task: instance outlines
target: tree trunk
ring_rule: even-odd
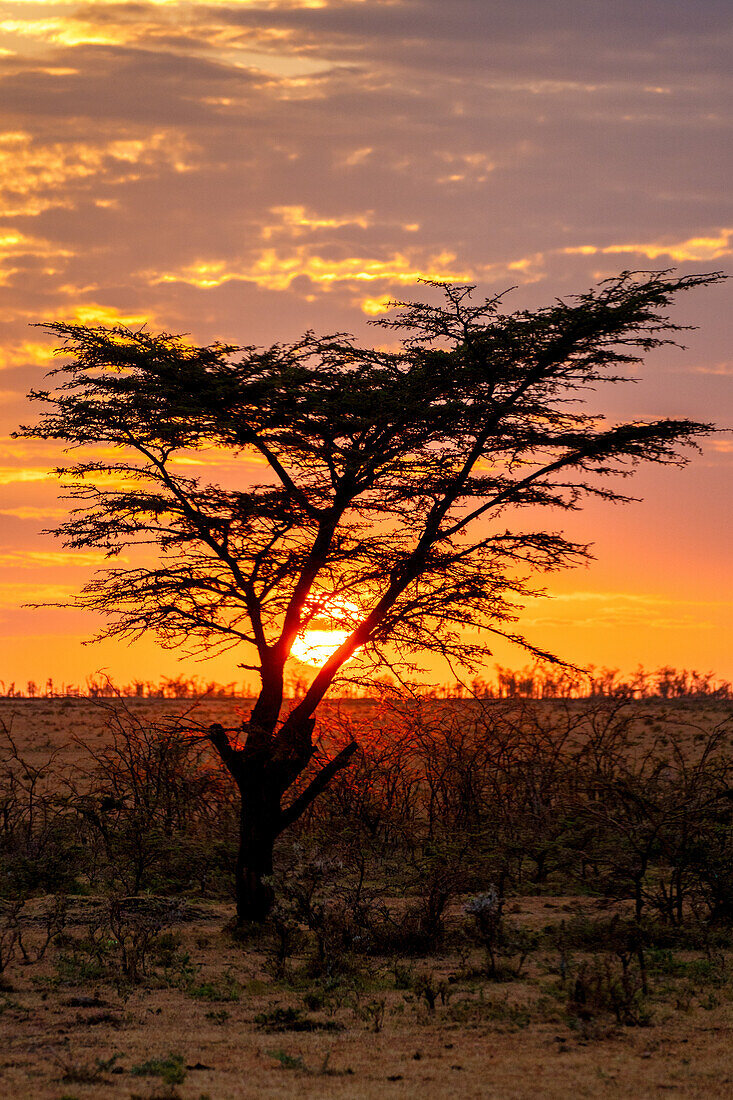
[[[241,799],[239,847],[237,856],[235,890],[238,925],[248,922],[263,923],[274,905],[274,889],[268,879],[273,873],[273,852],[275,840],[283,830],[298,820],[312,802],[326,787],[335,774],[347,765],[357,748],[353,741],[321,768],[306,788],[284,810],[281,805],[283,795],[307,765],[313,752],[310,741],[313,727],[312,722],[296,733],[307,738],[307,743],[298,745],[296,736],[294,750],[289,755],[277,753],[271,742],[257,731],[253,746],[249,751],[249,739],[245,750],[232,748],[224,728],[214,723],[209,729],[209,739],[238,787]]]
[[[274,891],[271,882],[266,881],[273,873],[273,852],[280,814],[280,793],[264,781],[264,776],[260,773],[255,781],[244,781],[240,786],[242,801],[240,815],[240,832],[236,868],[236,887],[237,923],[254,922],[261,923],[267,918],[274,904]]]

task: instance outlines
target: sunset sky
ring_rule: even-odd
[[[119,681],[192,671],[201,677],[234,678],[235,656],[184,668],[149,642],[81,647],[95,624],[80,612],[24,609],[24,603],[68,596],[88,578],[100,555],[69,553],[42,531],[65,515],[56,482],[47,475],[59,456],[48,444],[12,440],[11,431],[37,414],[24,399],[48,369],[50,346],[33,322],[52,320],[131,324],[189,334],[192,340],[258,344],[294,339],[305,330],[350,332],[377,344],[385,335],[366,326],[391,297],[420,297],[419,277],[475,282],[486,296],[513,286],[506,309],[544,305],[624,269],[733,270],[732,152],[730,103],[733,7],[728,0],[257,0],[118,4],[0,3],[0,400],[0,517],[0,681],[79,681],[102,668]],[[548,523],[595,545],[595,563],[551,579],[552,600],[531,600],[520,623],[530,640],[580,664],[656,667],[666,663],[733,676],[731,555],[733,435],[721,432],[682,470],[652,467],[627,488],[645,501],[617,508],[600,503]],[[660,348],[639,372],[640,384],[607,390],[599,397],[610,418],[678,416],[733,426],[732,283],[685,295],[672,317],[699,330],[685,334],[686,350]],[[487,663],[523,664],[523,654],[503,646]]]

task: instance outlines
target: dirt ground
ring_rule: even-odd
[[[733,957],[690,952],[677,964],[650,971],[649,1018],[640,1026],[619,1026],[611,1013],[568,1011],[574,992],[563,980],[556,953],[536,951],[517,980],[491,981],[477,951],[422,959],[358,958],[352,971],[328,981],[309,977],[306,951],[296,952],[279,975],[265,943],[238,941],[227,928],[232,906],[192,899],[168,913],[164,950],[150,956],[138,983],[125,979],[113,950],[102,973],[78,947],[108,900],[82,896],[72,900],[65,931],[39,962],[17,959],[6,969],[0,993],[0,1098],[51,1100],[137,1100],[230,1100],[284,1097],[423,1100],[597,1097],[733,1097]],[[0,712],[24,753],[39,761],[77,736],[94,743],[105,737],[106,711],[85,700],[1,700]],[[512,900],[512,918],[529,929],[556,925],[597,904],[586,897],[522,897]],[[680,720],[705,728],[731,711],[729,705],[680,712]],[[232,700],[211,700],[197,710],[196,720],[232,722]],[[30,945],[41,941],[43,899],[36,900],[24,916]],[[181,713],[181,701],[131,702],[143,714]],[[419,992],[421,983],[434,991],[435,1005]]]
[[[432,1011],[392,960],[368,959],[352,977],[333,984],[325,1002],[313,998],[317,984],[304,976],[304,960],[293,957],[286,978],[275,978],[261,945],[241,944],[226,930],[227,906],[200,904],[179,912],[165,965],[151,963],[140,985],[85,976],[69,962],[68,944],[79,936],[102,900],[89,898],[75,900],[66,938],[37,964],[11,966],[0,1001],[0,1094],[4,1097],[62,1100],[122,1097],[228,1100],[295,1097],[393,1098],[481,1098],[654,1097],[667,1092],[683,1097],[713,1098],[733,1096],[733,1019],[731,982],[721,975],[711,986],[662,976],[652,978],[649,1026],[618,1027],[609,1015],[582,1020],[568,1016],[554,958],[536,957],[521,980],[497,983],[486,979],[475,960],[453,957],[408,960],[409,977],[425,974],[441,992]],[[516,918],[530,926],[560,917],[578,903],[571,898],[524,901]]]

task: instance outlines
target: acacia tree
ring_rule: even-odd
[[[500,298],[474,304],[471,287],[432,284],[444,294],[441,305],[408,303],[378,324],[402,337],[396,350],[364,348],[344,334],[263,348],[222,345],[196,347],[174,335],[58,323],[44,326],[58,338],[65,363],[52,372],[58,386],[29,396],[45,405],[40,421],[18,433],[92,451],[60,470],[78,504],[56,532],[70,548],[100,547],[112,557],[153,546],[156,558],[103,569],[84,587],[76,605],[107,616],[102,635],[134,639],[151,630],[167,645],[210,654],[240,645],[262,684],[238,748],[221,726],[211,727],[210,740],[241,791],[241,838],[235,882],[239,921],[264,919],[274,900],[268,882],[276,837],[302,813],[356,750],[353,742],[320,768],[305,789],[292,787],[313,759],[315,712],[330,687],[354,656],[363,676],[385,663],[409,667],[422,652],[438,653],[471,668],[486,655],[486,645],[475,640],[480,630],[501,634],[543,657],[515,628],[519,600],[530,591],[531,575],[580,562],[589,551],[556,531],[534,528],[539,508],[575,509],[588,494],[616,502],[629,499],[610,486],[612,475],[628,475],[640,462],[681,463],[680,448],[712,429],[710,425],[671,419],[608,425],[583,403],[588,390],[624,379],[623,371],[680,330],[664,312],[677,293],[720,279],[718,273],[679,277],[665,273],[624,273],[583,294],[533,312],[502,313]],[[336,616],[346,636],[289,711],[283,706],[286,665],[296,639],[323,615]],[[217,457],[259,461],[260,483],[242,471],[235,489],[205,482],[184,460],[209,447]]]

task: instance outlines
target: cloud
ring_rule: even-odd
[[[729,361],[722,361],[706,365],[702,365],[691,368],[691,373],[725,377],[733,375],[733,362]]]
[[[604,591],[593,591],[580,590],[572,592],[553,594],[551,598],[554,602],[573,603],[600,603],[611,600],[618,602],[647,607],[665,606],[694,603],[698,606],[699,601],[686,601],[659,595],[608,590]],[[733,607],[733,601],[729,602]],[[717,602],[713,605],[718,606]]]
[[[634,629],[712,628],[711,616],[727,607],[733,607],[733,601],[705,600],[689,600],[657,595],[607,591],[578,591],[571,593],[551,594],[547,614],[534,614],[533,608],[541,605],[535,600],[528,601],[529,616],[521,618],[524,625],[577,628],[582,627],[597,628],[601,626]],[[552,608],[559,608],[559,613],[553,613]]]
[[[63,551],[43,551],[23,550],[0,553],[0,567],[18,569],[57,568],[85,568],[102,566],[107,560],[103,553],[95,552]],[[116,561],[125,561],[122,557]]]
[[[497,164],[485,154],[480,152],[464,153],[443,152],[437,155],[448,166],[446,174],[437,176],[437,184],[452,183],[462,183],[469,182],[473,184],[485,183],[492,172],[496,170]]]
[[[46,271],[50,274],[56,274],[63,268],[49,261],[63,260],[72,255],[71,251],[40,238],[27,235],[19,230],[8,228],[4,229],[0,228],[0,284],[7,283],[22,270],[25,262],[29,259],[41,261],[47,265]]]
[[[45,482],[58,488],[59,483],[52,469],[48,467],[31,467],[4,465],[0,467],[0,486],[38,482]],[[129,481],[113,474],[99,473],[91,473],[85,479],[85,483],[107,489],[120,489],[129,487]],[[58,461],[62,461],[62,456],[57,456]]]
[[[24,521],[29,520],[36,521],[53,520],[62,518],[68,515],[68,509],[58,507],[54,507],[50,506],[22,506],[0,509],[0,515],[6,516]]]
[[[8,218],[36,216],[52,208],[72,208],[80,201],[93,201],[105,205],[115,201],[99,194],[98,186],[115,187],[141,179],[141,173],[158,171],[163,164],[178,172],[189,171],[192,146],[181,133],[162,130],[140,136],[127,135],[100,142],[86,141],[47,142],[36,140],[30,132],[9,130],[0,134],[0,195],[2,202],[1,217]]]
[[[716,235],[691,237],[685,240],[673,242],[664,241],[634,244],[615,244],[602,247],[590,245],[568,247],[562,250],[567,255],[581,255],[585,256],[633,253],[655,260],[661,257],[668,257],[677,262],[703,262],[733,255],[733,228],[724,228],[714,231]]]
[[[53,583],[48,584],[16,582],[0,582],[0,607],[7,609],[14,609],[29,604],[41,604],[64,603],[72,600],[77,591],[73,586]]]
[[[0,466],[0,486],[18,483],[39,482],[50,480],[51,476],[48,468],[39,468],[41,467],[28,468],[20,466]]]
[[[392,299],[392,295],[383,295],[376,297],[370,297],[359,299],[359,306],[364,313],[370,316],[375,316],[387,312],[391,307]]]
[[[471,278],[472,272],[460,266],[455,255],[447,252],[427,257],[422,262],[407,253],[395,252],[383,259],[370,256],[349,256],[339,259],[333,259],[311,252],[307,247],[298,247],[286,251],[270,248],[261,250],[249,263],[231,264],[224,260],[200,260],[172,272],[147,273],[152,284],[185,282],[200,289],[211,289],[231,281],[251,282],[271,290],[286,290],[295,280],[304,278],[317,285],[326,286],[342,283],[385,281],[392,284],[413,285],[422,279],[452,281],[464,281]]]
[[[13,368],[30,364],[42,366],[46,366],[53,360],[53,349],[52,345],[39,341],[24,340],[16,342],[9,342],[0,348],[0,370]]]
[[[414,236],[420,229],[420,223],[392,222],[376,218],[373,211],[328,215],[319,213],[300,205],[272,207],[269,213],[276,215],[276,221],[268,220],[259,231],[259,236],[268,246],[258,248],[244,247],[242,256],[199,258],[174,270],[144,272],[143,277],[152,284],[184,283],[203,290],[210,290],[231,282],[249,282],[268,290],[285,291],[299,280],[308,280],[310,290],[329,290],[337,285],[380,282],[397,287],[417,284],[420,280],[464,282],[503,274],[527,282],[535,278],[544,265],[545,257],[540,253],[490,264],[466,265],[450,249],[431,254],[418,245],[390,252],[374,240],[371,252],[352,252],[358,231],[373,230],[378,237],[407,235]],[[387,295],[376,295],[358,301],[364,313],[379,313]]]
[[[283,206],[272,208],[272,213],[280,216],[276,224],[262,226],[261,237],[266,240],[283,235],[297,237],[317,230],[330,229],[340,229],[344,227],[357,227],[365,230],[373,223],[369,213],[338,216],[322,216],[307,212],[305,206]]]
[[[98,326],[105,327],[119,326],[132,328],[151,323],[156,323],[150,313],[136,313],[122,312],[116,307],[90,302],[84,304],[60,307],[56,314],[58,318],[82,325],[94,327]]]

